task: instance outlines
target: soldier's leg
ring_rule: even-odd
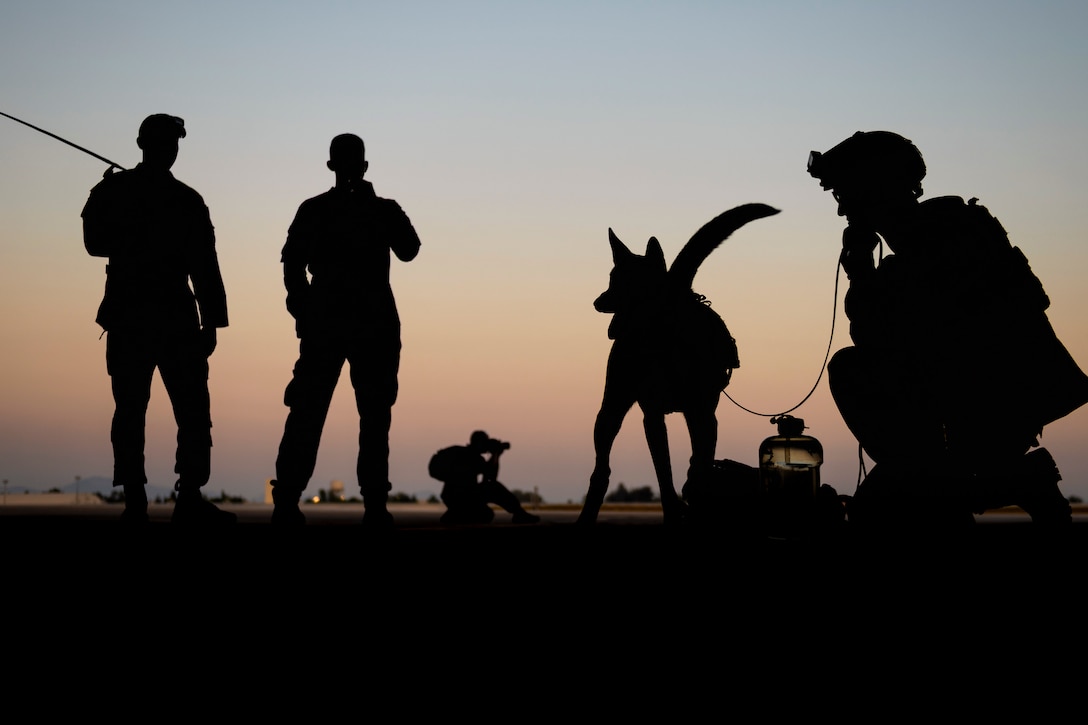
[[[195,330],[164,338],[158,365],[165,389],[169,397],[178,429],[175,470],[179,477],[177,484],[178,489],[199,489],[209,482],[212,444],[211,430],[210,399],[208,385],[209,365]]]
[[[896,465],[900,462],[942,457],[944,450],[944,433],[935,392],[910,362],[867,354],[854,346],[837,351],[828,365],[829,388],[846,426],[874,461]]]
[[[284,403],[289,409],[276,460],[276,479],[273,483],[273,495],[277,502],[289,505],[293,501],[297,505],[299,497],[313,475],[323,428],[345,358],[344,352],[334,341],[316,337],[305,337],[300,342],[300,354],[293,370],[293,376],[285,391]]]
[[[970,507],[950,463],[947,446],[944,408],[947,404],[931,381],[912,362],[887,355],[874,355],[853,346],[839,351],[828,364],[829,387],[844,421],[864,450],[876,463],[851,498],[849,518],[853,523],[879,530],[893,531],[903,528],[924,528],[957,531],[973,523]]]
[[[489,524],[495,515],[488,505],[485,489],[476,480],[476,476],[472,474],[445,481],[440,498],[447,508],[440,519],[441,523],[454,525],[461,524]]]
[[[512,515],[515,523],[539,523],[539,517],[526,511],[515,494],[499,481],[483,481],[479,485],[485,501],[496,504]]]
[[[1071,523],[1071,507],[1058,486],[1061,477],[1056,463],[1047,449],[1037,447],[1039,431],[1029,422],[1014,415],[1003,405],[1004,399],[995,394],[985,398],[980,393],[964,407],[964,414],[953,417],[949,426],[950,449],[955,461],[965,474],[961,478],[972,503],[972,511],[979,512],[1016,504],[1029,513],[1035,522],[1055,526],[1064,526]]]
[[[351,381],[353,385],[360,422],[357,473],[361,493],[368,511],[379,512],[384,511],[391,486],[389,479],[389,440],[392,408],[397,398],[400,343],[397,337],[373,344],[360,344],[353,349],[349,358]]]
[[[144,456],[146,415],[155,364],[151,348],[146,337],[132,332],[112,331],[107,334],[106,360],[115,406],[111,427],[111,441],[114,459],[113,486],[123,486],[126,502],[126,518],[146,518],[147,499],[145,485],[147,481]]]
[[[178,428],[175,471],[179,475],[175,487],[177,498],[171,520],[173,524],[191,526],[214,526],[235,524],[237,518],[235,514],[222,510],[203,498],[202,487],[209,481],[212,440],[211,435],[210,397],[208,387],[209,361],[196,329],[180,333],[175,331],[163,337],[158,367],[172,406]]]

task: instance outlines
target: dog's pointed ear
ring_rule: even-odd
[[[621,258],[629,257],[633,254],[629,249],[615,234],[611,228],[608,229],[610,245],[612,249],[613,257],[614,262],[618,262]]]
[[[657,266],[664,270],[666,266],[663,250],[659,242],[655,237],[651,237],[647,244],[646,253],[646,257]]]

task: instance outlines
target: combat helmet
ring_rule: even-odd
[[[917,198],[922,195],[921,182],[926,173],[925,163],[919,150],[911,141],[896,133],[885,131],[859,131],[825,152],[811,151],[808,160],[808,170],[811,176],[819,180],[823,189],[835,189],[845,185],[852,187],[875,187],[907,189]]]

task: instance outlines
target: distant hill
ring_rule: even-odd
[[[5,492],[9,495],[15,494],[40,493],[37,491],[21,485],[9,485],[5,487],[0,487],[0,492]]]
[[[77,482],[73,480],[63,485],[55,486],[59,491],[66,493],[81,493],[97,493],[107,498],[113,490],[112,479],[100,476],[91,476],[93,477],[82,478]],[[148,500],[167,499],[173,491],[172,487],[165,487],[150,485],[146,487]]]

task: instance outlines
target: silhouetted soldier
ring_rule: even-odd
[[[444,524],[484,524],[493,521],[494,513],[488,504],[494,503],[513,515],[513,523],[539,523],[539,517],[524,510],[516,496],[497,480],[500,455],[511,447],[509,443],[493,439],[484,431],[474,431],[467,446],[451,446],[438,451],[432,458],[428,466],[430,475],[444,483],[440,497],[447,509],[440,519]]]
[[[828,367],[830,389],[846,423],[875,464],[851,502],[850,519],[862,523],[911,522],[953,527],[973,521],[972,513],[1016,503],[1029,512],[1036,523],[1061,524],[1071,521],[1070,506],[1057,487],[1061,475],[1047,449],[1037,447],[1042,428],[1088,402],[1088,380],[1058,340],[1045,314],[1050,301],[1021,251],[1012,245],[1000,223],[972,198],[940,197],[919,202],[926,165],[913,143],[891,132],[859,132],[827,152],[810,154],[808,171],[832,192],[847,223],[840,260],[851,284],[845,302],[854,346],[837,352]],[[893,253],[874,264],[873,253],[882,240]]]
[[[331,140],[328,168],[335,173],[335,187],[302,203],[289,229],[282,256],[288,310],[295,319],[301,349],[284,400],[290,409],[280,444],[273,487],[274,510],[272,520],[276,525],[300,525],[306,521],[297,504],[313,473],[324,423],[343,364],[348,362],[360,420],[357,478],[365,504],[364,525],[388,526],[394,523],[386,505],[390,488],[388,469],[391,410],[397,398],[401,324],[390,284],[390,251],[403,261],[415,259],[421,243],[409,219],[395,201],[377,196],[371,183],[362,179],[368,167],[363,141],[356,135],[342,134]]]
[[[143,161],[132,170],[109,174],[92,190],[82,213],[85,247],[91,255],[109,258],[105,291],[96,320],[107,333],[106,358],[115,405],[111,434],[114,457],[114,485],[123,487],[125,498],[124,520],[139,522],[147,520],[146,475],[144,465],[145,423],[153,372],[158,369],[171,403],[178,428],[175,472],[177,499],[172,519],[176,523],[232,523],[236,517],[203,499],[201,489],[210,479],[211,430],[208,359],[217,345],[217,328],[228,326],[226,300],[209,212],[201,196],[171,174],[180,139],[186,136],[183,119],[156,113],[143,120],[137,138]]]

